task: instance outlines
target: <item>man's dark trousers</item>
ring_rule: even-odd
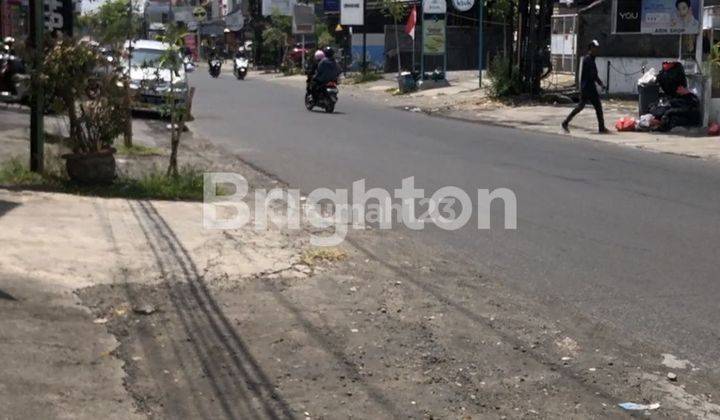
[[[580,101],[577,106],[573,109],[566,119],[565,124],[569,123],[579,112],[583,110],[587,103],[592,104],[595,110],[598,122],[599,129],[603,130],[605,126],[604,121],[604,117],[601,103],[599,95],[596,89],[593,89],[586,92],[581,92],[581,96]]]

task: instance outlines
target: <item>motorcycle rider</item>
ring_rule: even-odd
[[[325,56],[322,50],[318,50],[314,53],[313,60],[309,60],[306,66],[305,71],[307,77],[306,82],[306,90],[314,95],[313,90],[314,85],[313,83],[313,79],[317,71],[318,66],[321,61],[325,58]]]
[[[324,57],[318,65],[312,80],[312,87],[313,99],[317,99],[317,92],[329,82],[337,82],[340,72],[340,68],[338,64],[335,60],[335,50],[329,46],[323,49]]]
[[[7,91],[13,94],[17,94],[13,80],[13,76],[17,74],[21,74],[25,73],[25,67],[23,61],[16,55],[15,44],[15,39],[9,36],[3,39],[2,48],[0,51],[0,58],[3,58],[0,62],[0,91]]]

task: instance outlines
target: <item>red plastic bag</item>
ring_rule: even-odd
[[[634,131],[636,126],[636,122],[634,118],[630,117],[623,117],[616,121],[615,126],[616,130],[619,131]]]
[[[709,125],[707,134],[710,136],[715,136],[720,135],[720,124],[714,122]]]

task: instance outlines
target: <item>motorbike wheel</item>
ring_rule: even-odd
[[[328,113],[332,113],[334,112],[335,104],[334,102],[330,101],[328,101],[325,107],[325,112]]]
[[[246,73],[238,73],[238,79],[240,80],[244,80]]]
[[[239,80],[242,80],[243,78],[242,74],[238,71],[235,71],[234,73],[236,78]]]
[[[310,93],[306,93],[305,98],[305,106],[308,111],[312,111],[315,105],[313,101],[312,95]]]

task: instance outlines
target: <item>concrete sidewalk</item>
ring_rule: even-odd
[[[124,386],[128,369],[126,363],[141,364],[153,355],[140,352],[131,361],[117,358],[119,342],[108,331],[105,324],[114,318],[133,318],[133,311],[143,304],[143,296],[126,296],[127,306],[99,316],[85,308],[76,294],[79,290],[104,285],[122,290],[130,285],[156,285],[161,283],[170,269],[158,263],[158,252],[171,253],[179,250],[158,250],[146,237],[148,229],[156,229],[161,222],[163,231],[170,232],[192,257],[192,263],[198,272],[215,280],[215,286],[220,287],[231,279],[241,279],[287,269],[297,252],[289,236],[273,229],[260,232],[248,228],[222,232],[202,230],[201,203],[105,199],[39,192],[16,192],[0,189],[0,243],[4,244],[0,258],[0,363],[4,367],[0,382],[0,404],[3,408],[2,418],[13,419],[27,418],[126,419],[138,418],[132,397]]]

